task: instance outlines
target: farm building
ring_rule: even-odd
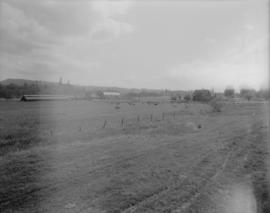
[[[112,92],[106,91],[104,92],[103,93],[104,97],[107,98],[115,98],[120,97],[120,93],[118,92]]]
[[[212,95],[210,91],[205,89],[200,89],[202,90],[195,90],[193,93],[193,101],[197,101],[204,102],[210,101],[212,97]]]
[[[97,94],[98,93],[93,92],[86,92],[84,98],[84,99],[88,100],[97,99],[101,97]]]
[[[20,100],[23,101],[48,101],[65,100],[72,100],[73,98],[72,96],[58,95],[23,95]]]

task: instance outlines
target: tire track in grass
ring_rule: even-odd
[[[232,155],[233,150],[232,150],[228,152],[226,157],[221,167],[221,169],[217,170],[215,174],[209,179],[207,183],[203,188],[203,189],[197,192],[189,201],[185,203],[178,209],[172,212],[176,213],[180,213],[190,208],[191,206],[204,191],[206,189],[207,189],[210,184],[216,180],[219,175],[223,172],[229,160],[231,155]]]
[[[184,175],[178,175],[179,178],[180,176],[180,181],[179,179],[175,182],[163,185],[158,188],[154,189],[156,190],[151,190],[147,192],[142,192],[142,195],[138,194],[130,199],[135,200],[131,202],[130,203],[127,199],[126,202],[125,200],[126,204],[123,204],[122,208],[120,207],[119,206],[120,211],[124,211],[126,209],[127,212],[130,207],[132,210],[132,207],[141,203],[143,203],[146,201],[151,200],[156,197],[169,191],[176,186],[177,186],[187,177]],[[190,160],[193,162],[192,165],[197,164],[198,160],[197,158],[193,156]],[[210,155],[208,154],[212,151],[208,150],[202,155]],[[146,157],[148,156],[146,152],[143,156]],[[140,157],[139,161],[143,160]],[[112,210],[108,212],[113,212],[113,210]],[[124,161],[120,162],[123,163],[123,162]]]
[[[198,133],[191,133],[185,134],[185,136],[180,139],[177,140],[173,139],[170,142],[166,141],[165,144],[158,145],[158,146],[148,150],[136,152],[131,155],[130,156],[123,159],[122,157],[118,157],[118,158],[113,161],[115,162],[110,161],[110,163],[106,165],[97,166],[97,167],[91,169],[88,173],[89,174],[93,175],[98,172],[102,172],[113,167],[115,164],[119,164],[124,161],[137,159],[150,153],[154,151],[156,151],[160,149],[164,149],[164,147],[172,146],[176,144],[184,142],[191,139],[190,138],[191,134],[192,136],[197,137],[195,136],[202,133],[200,132],[196,132]],[[220,128],[223,128],[223,125],[222,127],[217,127],[209,129],[207,132],[211,132],[216,131]],[[224,125],[228,125],[227,121]],[[226,140],[227,140],[227,138],[223,138]],[[231,123],[233,122],[229,122],[229,124]]]
[[[153,201],[160,196],[164,195],[174,189],[179,187],[182,183],[188,179],[188,176],[186,175],[181,175],[179,180],[176,182],[172,183],[168,186],[165,186],[165,188],[157,191],[156,193],[153,193],[145,197],[135,204],[127,208],[120,212],[123,213],[132,213],[136,211],[139,208],[145,204]],[[203,155],[207,155],[209,151],[208,151]],[[206,156],[205,158],[207,158]]]
[[[201,181],[198,185],[203,185],[201,189],[200,188],[191,189],[187,194],[187,198],[184,192],[183,196],[188,201],[183,203],[181,207],[172,212],[178,213],[179,212],[183,212],[190,208],[191,206],[197,199],[207,188],[210,184],[216,180],[223,172],[225,170],[228,163],[234,153],[241,148],[241,143],[237,143],[234,141],[242,141],[246,137],[246,133],[242,133],[242,134],[235,137],[226,139],[226,140],[232,141],[226,145],[228,146],[224,148],[215,153],[211,153],[205,157],[193,168],[191,173],[184,178],[181,182],[175,185],[171,188],[166,189],[156,194],[151,196],[144,200],[122,211],[122,213],[144,212],[148,210],[144,208],[147,204],[152,203],[159,199],[163,196],[169,195],[173,191],[185,188],[185,185],[190,185],[193,176],[198,173],[197,177],[201,175]],[[213,157],[218,154],[222,154],[224,156],[222,161],[217,164],[210,164],[213,163],[209,159],[214,159]],[[203,177],[205,170],[207,170],[210,169],[210,173],[213,173],[209,176]],[[214,168],[219,167],[213,172],[211,172],[211,169],[216,169]],[[206,161],[206,165],[202,167],[201,164],[205,164]],[[159,212],[161,211],[156,211]]]
[[[166,187],[166,189],[159,191],[158,192],[147,197],[136,204],[122,211],[122,213],[131,213],[135,212],[145,205],[145,204],[153,202],[159,198],[159,197],[164,196],[172,191],[177,190],[178,190],[183,186],[190,181],[189,178],[193,175],[195,175],[193,173],[199,171],[197,170],[201,170],[202,173],[204,170],[201,164],[208,164],[205,166],[210,166],[209,162],[210,164],[209,157],[211,160],[212,156],[212,155],[211,151],[207,151],[207,152],[201,155],[205,156],[192,168],[190,173],[182,176],[180,180],[177,182],[175,182]],[[192,201],[183,204],[183,207],[187,208],[189,207],[189,203],[191,204],[193,200],[194,198],[194,200],[199,196],[201,192],[199,191],[194,194],[192,200]],[[232,151],[229,151],[224,162],[223,161],[222,169],[224,169],[230,156]],[[208,178],[200,177],[201,180],[206,182],[210,180]],[[220,170],[219,170],[212,176],[215,177],[220,173]],[[190,192],[191,195],[194,192]]]
[[[248,149],[251,143],[255,141],[252,140],[247,140],[251,142],[248,143],[240,144],[237,148],[233,147],[229,148],[232,149],[228,152],[226,157],[220,169],[216,172],[214,176],[213,175],[204,187],[191,198],[191,200],[185,203],[179,208],[172,212],[175,213],[181,213],[185,212],[191,208],[191,207],[196,201],[199,197],[207,191],[209,186],[213,183],[215,183],[219,176],[225,171],[226,167],[228,164],[229,160],[234,158],[233,155],[235,154],[239,154],[237,153],[245,151],[249,152],[245,154],[244,157],[244,161],[246,161],[248,155],[250,150]],[[242,134],[240,137],[243,139],[247,137],[249,137],[253,134],[257,134],[257,131],[262,128],[261,126],[257,127],[258,123],[254,124],[254,126],[256,126],[250,133],[249,135],[246,135],[246,133]],[[223,188],[221,184],[220,186],[217,182],[217,184],[215,184],[215,187],[219,188]],[[237,137],[238,139],[239,137],[239,136]],[[234,145],[236,144],[234,143],[233,143]]]

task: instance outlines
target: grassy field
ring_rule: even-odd
[[[207,105],[195,103],[185,104],[174,104],[163,102],[156,105],[152,101],[137,103],[102,101],[25,102],[1,101],[0,106],[0,212],[21,212],[25,213],[48,212],[132,213],[151,212],[204,212],[215,213],[270,212],[269,183],[270,160],[269,155],[269,103],[257,103],[247,102],[239,104],[229,103],[223,106],[222,112],[215,112]]]

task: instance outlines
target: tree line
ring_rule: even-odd
[[[5,85],[1,85],[0,83],[0,98],[10,99],[11,98],[18,98],[25,94],[39,94],[40,92],[40,87],[36,84],[28,84],[26,83],[23,85],[22,86],[11,83],[12,84]]]
[[[0,84],[0,98],[8,99],[15,98],[19,98],[26,94],[30,95],[45,94],[54,94],[71,95],[83,97],[86,97],[93,92],[88,92],[83,88],[76,87],[72,85],[68,84],[54,84],[56,85],[50,84],[50,85],[33,82],[34,83],[24,83],[23,85],[19,85],[12,83],[6,85]],[[227,98],[238,97],[244,98],[250,100],[253,98],[262,98],[269,101],[270,95],[269,89],[263,89],[256,91],[255,89],[245,88],[240,89],[240,92],[238,93],[235,92],[234,88],[228,86],[224,91],[222,95]],[[183,95],[179,93],[175,94],[171,92],[171,99],[173,101],[182,100],[181,95],[185,101],[198,100],[204,99],[208,101],[209,97],[213,95],[209,90],[195,90],[192,95],[190,92]],[[159,92],[143,90],[139,92],[129,92],[124,95],[124,97],[137,97],[158,96],[165,95],[165,92]],[[97,96],[100,96],[101,91],[96,91]],[[167,90],[166,94],[170,93]]]
[[[84,94],[85,91],[81,88],[77,88],[72,85],[66,84],[61,84],[63,85],[57,84],[50,84],[35,82],[31,83],[25,83],[21,85],[16,84],[12,83],[6,85],[0,84],[0,98],[8,99],[15,98],[20,98],[24,95],[37,95],[41,94],[58,95],[71,95],[78,96]]]
[[[235,98],[239,97],[245,99],[249,101],[249,100],[257,98],[267,100],[269,100],[270,96],[270,90],[268,89],[263,89],[256,91],[255,89],[245,88],[240,89],[240,92],[238,93],[235,92],[234,88],[229,87],[225,89],[223,93],[216,93],[207,89],[201,89],[190,92],[183,95],[179,94],[175,94],[171,95],[171,102],[180,102],[184,101],[187,102],[191,101],[208,102],[214,98],[218,96],[218,97],[222,96],[226,98]]]
[[[236,94],[235,90],[232,88],[226,88],[224,91],[224,96],[227,97],[233,97],[238,96],[244,98],[248,100],[251,100],[253,98],[262,98],[266,100],[269,100],[270,96],[270,90],[268,89],[261,89],[257,91],[254,89],[248,88],[244,88],[240,89],[240,90],[239,94]]]

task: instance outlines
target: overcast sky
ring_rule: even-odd
[[[232,86],[237,89],[243,86],[249,86],[257,89],[268,84],[268,63],[269,59],[268,30],[268,24],[269,6],[268,1],[259,0],[249,1],[245,0],[231,1],[216,0],[206,1],[136,1],[122,0],[117,1],[101,0],[97,1],[77,0],[0,0],[0,80],[7,78],[22,78],[55,81],[62,77],[65,81],[69,80],[72,84],[114,86],[134,88],[186,89],[205,88],[222,90],[227,86]]]

